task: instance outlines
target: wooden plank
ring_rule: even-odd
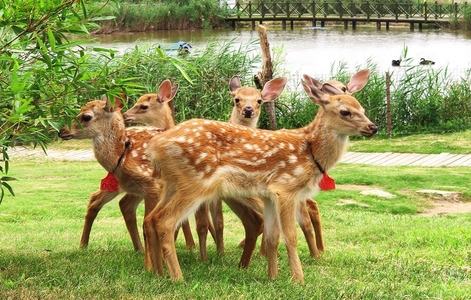
[[[381,153],[364,153],[362,156],[357,158],[354,162],[354,163],[359,164],[366,164],[366,161],[370,160],[375,157],[379,155],[381,155]]]
[[[389,156],[390,156],[394,153],[390,152],[384,152],[386,153],[381,153],[380,155],[373,157],[371,157],[371,159],[366,161],[367,165],[368,164],[376,165],[383,161],[387,160]]]
[[[403,156],[405,157],[400,161],[399,160],[397,166],[406,166],[411,164],[418,160],[422,159],[424,157],[428,155],[422,154],[408,154]]]
[[[429,154],[421,159],[416,161],[409,165],[414,166],[429,166],[433,165],[433,162],[440,159],[440,154]],[[447,154],[444,155],[445,156],[447,156]],[[429,163],[432,162],[432,164]],[[442,158],[443,156],[442,154]]]
[[[393,155],[390,155],[387,160],[385,160],[377,164],[379,166],[396,166],[401,165],[400,163],[407,155],[408,154],[400,153],[393,153]]]
[[[459,154],[452,154],[448,156],[449,157],[445,159],[442,163],[444,166],[448,166],[453,162],[462,158],[465,155]]]
[[[468,155],[462,155],[462,157],[448,164],[448,166],[460,166],[465,162],[470,159]]]

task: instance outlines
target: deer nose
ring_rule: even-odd
[[[378,126],[373,124],[371,125],[369,125],[370,132],[371,131],[373,134],[377,133],[378,130]]]
[[[248,118],[252,117],[252,116],[254,112],[254,111],[253,107],[245,107],[243,110],[243,114],[245,118]]]

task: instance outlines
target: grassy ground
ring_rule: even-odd
[[[379,138],[380,137],[353,139],[349,148],[349,151],[365,152],[389,152],[412,153],[433,154],[437,154],[445,152],[455,154],[471,154],[471,147],[468,146],[471,139],[471,130],[466,131],[442,134],[429,134],[415,135],[400,137],[395,137],[391,139]]]
[[[461,192],[460,201],[471,200],[470,168],[375,167],[371,166],[340,164],[330,173],[338,185],[363,185],[380,188],[395,195],[392,199],[361,195],[359,190],[340,189],[322,192],[315,197],[321,210],[326,250],[321,260],[315,260],[310,257],[303,235],[299,232],[299,251],[305,274],[306,285],[295,285],[291,283],[285,247],[281,244],[279,249],[280,275],[276,280],[267,280],[267,260],[256,255],[249,270],[240,270],[236,268],[241,251],[237,246],[243,237],[242,225],[229,210],[225,210],[225,240],[227,251],[226,257],[217,257],[213,241],[209,241],[209,262],[199,263],[197,251],[186,251],[182,234],[177,241],[177,251],[186,281],[175,283],[168,278],[156,277],[143,270],[143,255],[134,252],[118,208],[117,199],[105,206],[97,218],[91,237],[90,246],[84,250],[77,249],[89,194],[96,189],[105,173],[96,162],[72,162],[20,159],[13,158],[10,175],[20,180],[13,183],[17,197],[7,195],[0,207],[0,299],[270,299],[468,299],[471,280],[471,213],[431,216],[420,215],[430,204],[430,199],[415,192],[419,189],[441,189]],[[345,200],[353,200],[354,204],[338,205]],[[138,213],[142,223],[142,206]]]

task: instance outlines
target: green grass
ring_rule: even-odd
[[[461,200],[471,200],[470,168],[377,167],[364,165],[340,164],[330,173],[338,185],[364,185],[380,188],[397,196],[389,199],[361,195],[359,190],[338,190],[322,192],[315,196],[321,211],[326,250],[321,260],[311,259],[303,235],[299,230],[299,251],[305,275],[305,285],[292,285],[285,247],[280,243],[279,256],[279,277],[274,280],[267,280],[267,259],[255,255],[249,270],[240,270],[236,267],[242,250],[236,247],[243,237],[243,229],[237,218],[225,207],[225,241],[227,252],[225,257],[217,257],[213,240],[209,240],[209,261],[201,264],[197,251],[186,251],[182,233],[177,240],[177,250],[185,281],[174,283],[167,277],[161,278],[143,270],[143,255],[134,252],[118,208],[118,200],[111,202],[102,209],[93,227],[89,248],[82,250],[77,249],[89,195],[96,190],[105,173],[96,162],[77,162],[19,159],[13,158],[11,176],[18,178],[14,185],[16,197],[7,195],[0,207],[0,299],[249,299],[466,299],[469,294],[471,270],[471,213],[426,217],[418,214],[430,205],[428,199],[416,193],[417,189],[441,189],[462,192]],[[345,198],[369,205],[337,205]],[[138,213],[141,224],[143,211],[141,204]]]
[[[393,137],[391,140],[383,137],[363,138],[353,138],[350,144],[349,151],[364,152],[388,152],[411,153],[433,154],[437,154],[445,152],[455,154],[471,154],[471,147],[469,147],[469,142],[471,139],[471,130],[459,132],[442,134],[421,134],[399,137]]]

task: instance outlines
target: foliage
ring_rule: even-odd
[[[143,89],[142,85],[135,82],[135,78],[117,76],[122,69],[133,68],[141,62],[137,61],[122,63],[116,51],[97,47],[89,49],[83,47],[92,40],[77,39],[77,35],[88,35],[90,29],[98,28],[94,22],[110,18],[102,16],[98,17],[97,12],[88,10],[82,0],[54,1],[16,1],[1,0],[0,19],[0,92],[2,99],[0,103],[0,150],[3,156],[1,172],[6,175],[9,169],[7,149],[17,145],[26,145],[40,146],[45,150],[47,144],[62,125],[64,116],[68,117],[68,123],[76,114],[77,108],[91,99],[100,95],[119,96],[122,91],[132,93]],[[153,61],[163,60],[183,73],[184,77],[189,79],[178,59],[168,57],[158,49],[154,49]],[[1,197],[5,188],[13,193],[8,183],[12,178],[4,176],[0,179]]]
[[[464,7],[463,12],[464,25],[465,29],[470,30],[471,30],[471,5],[470,7],[469,5]]]
[[[99,22],[101,27],[99,32],[127,31],[166,30],[185,29],[220,28],[224,20],[225,11],[218,5],[218,1],[210,0],[163,1],[158,2],[149,0],[135,3],[124,1],[114,1],[107,5],[103,14],[107,14],[115,16],[117,20],[110,20]],[[101,2],[97,2],[91,5],[99,6]]]

